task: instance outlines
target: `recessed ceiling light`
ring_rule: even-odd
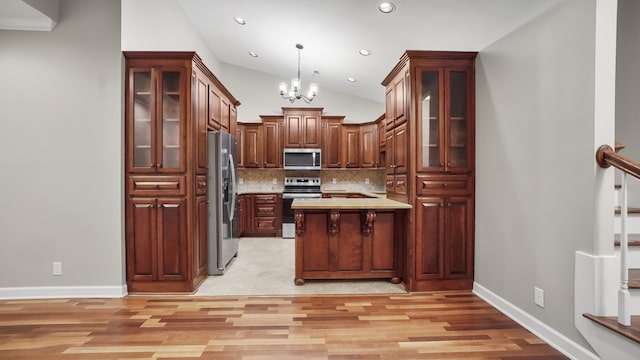
[[[390,13],[394,11],[395,10],[395,6],[393,3],[389,2],[383,2],[378,5],[379,12],[380,11],[384,13]]]
[[[349,77],[346,79],[350,82],[357,82],[357,79],[356,79],[352,77]]]
[[[368,56],[372,53],[369,50],[365,49],[361,49],[360,51],[359,49],[359,54],[363,56]]]
[[[258,56],[258,54],[252,51],[248,53],[250,54],[249,55],[255,58],[259,57]]]
[[[237,24],[244,25],[246,24],[246,21],[242,18],[238,17],[234,17],[234,20]]]

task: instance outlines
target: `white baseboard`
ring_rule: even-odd
[[[127,293],[126,285],[120,286],[71,286],[49,287],[22,287],[0,288],[0,300],[25,299],[65,298],[117,298],[124,297]]]
[[[476,282],[474,282],[473,291],[475,294],[513,320],[565,355],[572,359],[589,359],[600,360],[599,356],[550,327],[536,318],[527,313]]]

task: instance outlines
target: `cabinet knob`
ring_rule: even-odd
[[[447,206],[450,207],[453,205],[451,203],[447,203]]]
[[[447,184],[445,183],[442,184],[443,187],[447,187]]]

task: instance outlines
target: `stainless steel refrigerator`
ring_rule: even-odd
[[[207,132],[208,170],[208,200],[209,204],[208,219],[208,267],[210,275],[222,275],[226,271],[229,261],[237,255],[239,242],[238,235],[238,215],[237,176],[237,142],[234,136],[224,131]]]

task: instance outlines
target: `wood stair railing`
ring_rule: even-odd
[[[637,342],[640,342],[640,316],[632,316],[631,311],[631,295],[629,290],[637,286],[640,281],[637,277],[640,275],[640,270],[636,269],[629,269],[628,260],[628,254],[629,240],[634,241],[639,240],[628,234],[627,225],[628,216],[629,212],[627,194],[627,176],[630,175],[640,180],[640,164],[618,153],[625,147],[622,143],[615,142],[615,150],[608,145],[602,145],[596,153],[596,161],[600,167],[605,168],[612,166],[622,172],[621,198],[621,205],[619,211],[621,218],[621,233],[618,237],[618,241],[620,248],[619,256],[620,260],[620,288],[618,292],[618,316],[612,318],[595,316],[590,314],[584,314],[584,316],[597,322],[602,325],[627,337]],[[610,324],[612,320],[616,326]]]

